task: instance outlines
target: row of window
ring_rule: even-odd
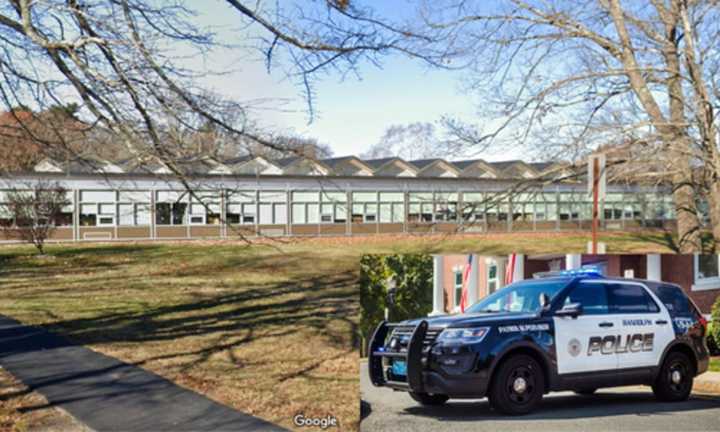
[[[506,197],[498,194],[469,192],[464,193],[412,192],[407,194],[400,192],[355,192],[295,191],[290,193],[290,204],[286,191],[227,191],[224,198],[227,223],[232,224],[287,224],[289,215],[292,224],[345,223],[349,218],[354,223],[450,222],[456,222],[460,219],[470,222],[534,221],[585,220],[591,218],[591,205],[586,200],[586,194],[550,193],[516,194],[512,202]],[[92,191],[79,192],[80,226],[120,226],[149,225],[152,217],[151,191]],[[159,225],[215,225],[221,223],[221,197],[217,192],[157,191],[155,197],[155,223]],[[667,196],[649,194],[609,194],[610,200],[604,203],[601,214],[606,220],[636,219],[673,219],[672,203]],[[72,225],[72,205],[52,222],[59,226]],[[20,224],[13,220],[9,211],[0,203],[0,224],[5,225]],[[634,202],[613,202],[619,198],[634,198]],[[578,199],[578,202],[558,202],[559,199]],[[349,195],[353,205],[347,204]],[[655,201],[639,202],[650,198]],[[0,201],[4,198],[0,190]]]

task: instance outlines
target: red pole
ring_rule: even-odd
[[[599,158],[593,158],[593,204],[592,237],[592,254],[597,254],[597,247],[598,243],[597,238],[598,233],[599,217],[599,193],[598,189],[600,173],[599,164]]]

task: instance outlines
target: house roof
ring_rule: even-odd
[[[361,175],[388,175],[384,168],[393,163],[405,166],[415,172],[427,172],[434,165],[444,165],[457,172],[465,171],[475,165],[484,166],[495,173],[513,174],[512,168],[517,166],[525,168],[535,175],[562,163],[549,161],[528,163],[518,160],[487,162],[482,159],[473,159],[454,161],[448,161],[440,158],[424,159],[408,161],[395,157],[368,159],[362,159],[353,155],[316,160],[299,156],[279,159],[269,159],[262,156],[244,155],[236,157],[220,160],[209,157],[191,158],[177,161],[178,166],[184,173],[203,175],[223,175],[242,174],[242,165],[259,158],[276,167],[279,175],[285,172],[292,175],[303,175],[303,166],[300,162],[307,161],[326,170],[322,175],[346,175],[340,169],[341,164],[348,162],[356,162],[368,170]],[[144,160],[136,158],[114,161],[95,160],[82,158],[82,160],[64,161],[44,160],[45,165],[38,164],[35,170],[54,165],[58,166],[63,172],[88,174],[98,172],[105,168],[105,173],[154,174],[168,174],[168,170],[157,160]],[[311,172],[308,167],[308,175],[317,175],[317,172]]]

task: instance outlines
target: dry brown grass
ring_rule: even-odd
[[[26,387],[5,370],[0,367],[0,431],[5,432],[42,431],[87,431],[88,429],[78,422],[70,415],[56,407],[48,406],[46,399],[38,393],[29,391]]]
[[[445,236],[397,236],[321,238],[272,242],[267,240],[251,245],[235,241],[61,245],[48,246],[49,259],[33,257],[31,249],[24,246],[0,247],[0,312],[27,323],[43,325],[93,349],[144,367],[223,403],[290,428],[293,414],[337,416],[343,429],[355,429],[359,423],[358,342],[359,297],[356,283],[359,257],[364,253],[442,252],[500,254],[514,251],[532,253],[584,250],[588,235],[584,233],[518,233],[508,234]],[[661,233],[619,234],[602,235],[610,251],[671,251]]]

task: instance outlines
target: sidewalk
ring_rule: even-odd
[[[81,346],[73,345],[65,339],[39,328],[27,326],[0,314],[0,365],[31,389],[45,396],[50,405],[60,407],[93,430],[112,431],[138,431],[143,430],[166,431],[206,431],[213,430],[236,431],[283,431],[280,427],[222,405],[143,369],[93,351]]]
[[[693,387],[693,391],[697,392],[719,394],[720,396],[720,372],[706,372],[698,376],[695,379]]]

